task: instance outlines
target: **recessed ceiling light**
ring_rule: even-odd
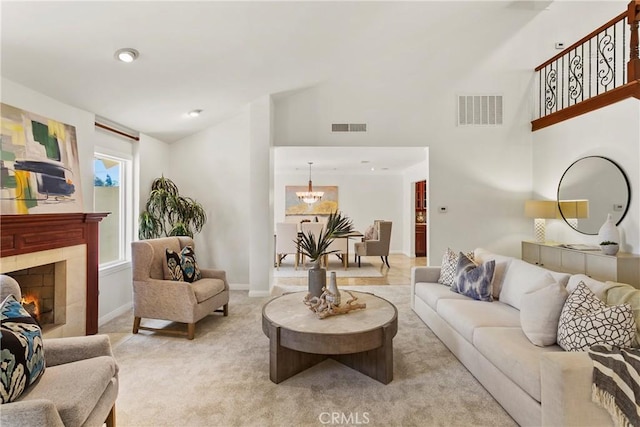
[[[117,59],[122,62],[129,63],[133,62],[134,61],[138,58],[139,54],[139,53],[136,49],[130,48],[123,48],[116,51],[115,54],[116,59]]]
[[[188,114],[188,116],[193,117],[197,117],[201,114],[203,110],[201,109],[197,109],[190,111]]]

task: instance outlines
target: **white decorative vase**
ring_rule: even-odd
[[[341,302],[341,296],[339,291],[337,287],[336,272],[331,272],[330,277],[328,289],[329,295],[327,295],[327,301],[331,303],[336,306],[339,306]]]
[[[619,231],[615,223],[612,218],[612,214],[608,214],[607,219],[601,227],[598,234],[599,243],[606,241],[614,242],[620,244],[620,236]]]

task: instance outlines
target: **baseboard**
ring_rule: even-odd
[[[249,284],[237,283],[230,283],[229,285],[229,289],[232,290],[249,290],[250,288]]]
[[[258,290],[249,290],[248,296],[251,297],[269,297],[271,296],[270,291]]]
[[[103,316],[98,319],[98,326],[102,326],[108,322],[121,315],[131,310],[132,308],[132,301],[110,312]]]

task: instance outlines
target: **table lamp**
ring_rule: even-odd
[[[534,229],[537,242],[545,242],[545,232],[546,218],[555,219],[558,215],[558,205],[556,201],[540,200],[527,200],[525,203],[525,217],[534,218]]]
[[[569,225],[575,229],[578,227],[578,219],[589,218],[589,200],[559,200],[559,209],[557,218],[562,219],[563,217]]]

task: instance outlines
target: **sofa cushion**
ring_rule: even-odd
[[[85,421],[117,372],[115,358],[108,356],[102,356],[69,363],[48,367],[38,383],[23,394],[21,400],[45,399],[53,402],[56,407],[65,426],[81,426]]]
[[[521,326],[524,333],[531,342],[538,346],[547,346],[556,344],[559,318],[568,294],[566,288],[558,283],[554,284],[526,294],[522,297],[520,314]]]
[[[458,263],[459,253],[449,248],[448,247],[443,256],[441,266],[440,272],[440,276],[438,280],[438,283],[449,286],[451,286],[455,283]],[[473,251],[466,254],[469,259],[473,260]]]
[[[583,283],[579,283],[575,290],[569,295],[562,310],[558,327],[558,344],[567,351],[587,351],[592,345],[605,344],[623,347],[630,347],[635,338],[636,328],[633,312],[629,304],[609,306],[597,298],[593,292]]]
[[[595,295],[598,299],[602,301],[606,301],[607,290],[611,287],[611,284],[605,283],[591,278],[583,274],[575,274],[570,277],[567,284],[566,288],[569,293],[573,292],[577,286],[580,282],[584,283]]]
[[[630,304],[636,320],[636,339],[635,346],[640,345],[640,290],[629,285],[621,283],[606,281],[608,288],[606,295],[606,301],[607,305],[617,305],[626,303]]]
[[[204,278],[192,283],[192,287],[194,291],[197,302],[200,303],[222,292],[225,288],[223,280],[211,278]]]
[[[554,272],[518,259],[513,259],[506,270],[502,289],[499,298],[501,302],[508,304],[520,310],[522,296],[527,293],[549,285],[557,281],[565,286],[569,278],[568,274]]]
[[[41,330],[37,322],[13,295],[8,295],[2,302],[0,308],[0,340],[1,344],[0,357],[0,395],[2,403],[8,403],[17,400],[45,371],[45,357]]]
[[[474,261],[481,263],[493,260],[495,263],[494,274],[492,282],[492,294],[494,299],[498,299],[503,285],[506,271],[512,259],[512,257],[505,256],[492,253],[485,249],[481,248],[474,249]]]
[[[418,282],[415,286],[415,295],[422,300],[434,310],[437,310],[437,304],[440,299],[447,299],[470,300],[469,297],[451,291],[448,286],[437,283],[430,283]]]
[[[519,311],[514,308],[499,302],[481,302],[473,300],[442,299],[438,301],[437,312],[447,323],[459,333],[468,341],[472,343],[474,330],[479,327],[497,326],[514,327],[520,327]]]
[[[563,350],[558,346],[536,347],[529,341],[520,328],[495,327],[487,328],[476,328],[474,335],[473,343],[477,350],[496,367],[533,398],[539,402],[541,401],[540,358],[543,353],[552,352],[559,352]]]
[[[489,261],[480,265],[476,265],[473,260],[469,259],[466,255],[461,252],[459,254],[455,281],[451,288],[452,291],[472,298],[481,301],[493,301],[491,284],[493,277],[495,265],[495,261]]]

